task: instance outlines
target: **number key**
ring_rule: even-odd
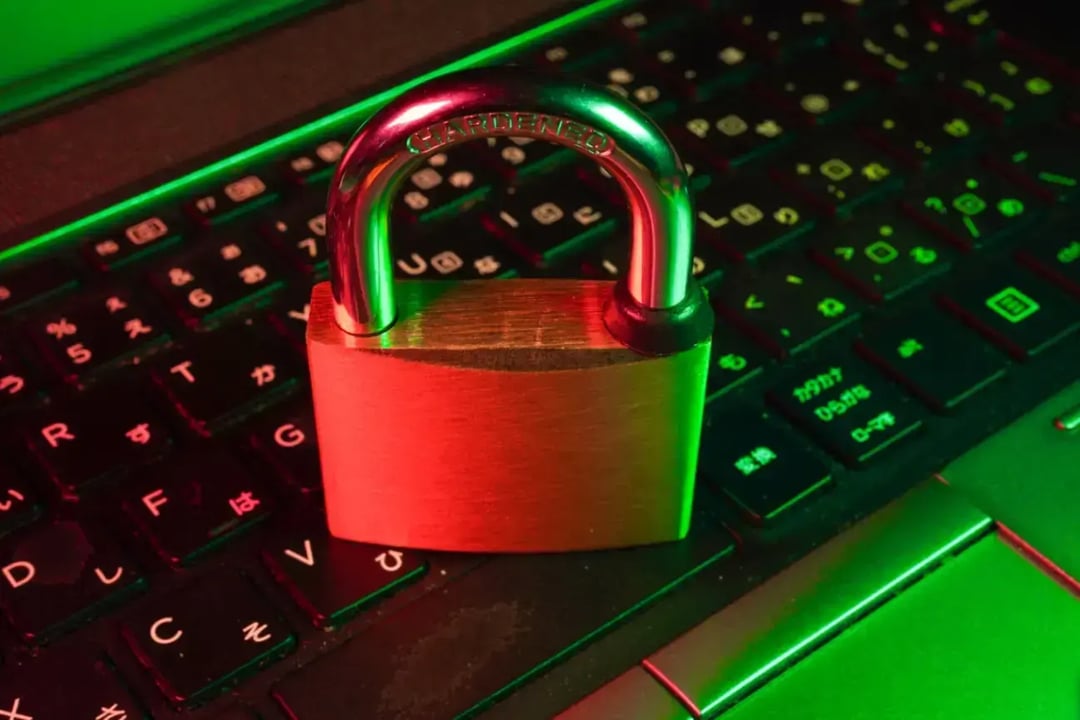
[[[912,433],[922,425],[922,418],[911,402],[887,379],[856,358],[846,354],[832,359],[827,358],[804,366],[789,376],[788,380],[769,392],[769,400],[795,422],[809,432],[828,449],[848,464],[861,465],[886,448]]]
[[[144,218],[121,229],[116,232],[90,239],[84,245],[84,252],[94,266],[102,270],[113,270],[154,252],[175,245],[180,239],[181,218],[165,214],[159,214]]]
[[[305,201],[278,208],[260,226],[260,230],[291,264],[307,274],[314,274],[327,266],[325,202],[320,198],[310,198]]]
[[[191,199],[184,207],[185,212],[196,222],[205,227],[219,224],[272,201],[276,198],[276,192],[269,186],[269,182],[262,176],[255,174],[249,174],[230,181],[220,188]]]

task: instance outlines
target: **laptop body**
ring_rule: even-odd
[[[460,4],[450,25],[432,8],[367,2],[314,8],[260,30],[76,97],[52,96],[48,111],[14,110],[0,140],[5,248],[0,273],[18,306],[5,312],[3,377],[22,394],[36,365],[46,368],[40,389],[8,411],[11,507],[19,517],[7,534],[5,668],[16,688],[0,708],[25,715],[53,657],[116,694],[115,712],[204,718],[235,710],[258,717],[681,716],[774,712],[793,682],[832,656],[866,658],[846,630],[903,616],[909,590],[955,598],[966,586],[936,570],[946,557],[1022,577],[1064,631],[1077,625],[1060,603],[1076,575],[1075,474],[1075,294],[1068,256],[1069,209],[1068,171],[985,154],[1016,139],[1071,129],[1069,74],[1053,61],[987,36],[977,8],[958,18],[901,8],[896,19],[837,6],[834,25],[796,15],[795,32],[778,43],[732,8]],[[703,443],[700,517],[688,543],[629,552],[550,558],[397,557],[388,549],[340,547],[318,534],[318,477],[281,450],[304,434],[302,352],[296,341],[305,285],[322,270],[304,258],[333,149],[393,89],[439,67],[508,58],[550,63],[583,47],[579,72],[622,87],[638,103],[658,92],[668,107],[655,110],[695,168],[704,281],[724,311]],[[459,166],[489,188],[513,185],[531,202],[513,204],[490,188],[481,201],[414,183],[429,206],[400,208],[419,228],[398,258],[404,275],[458,266],[601,275],[618,264],[618,204],[588,168],[509,144]],[[942,23],[942,36],[977,60],[1016,64],[1037,106],[1012,118],[981,79],[987,107],[956,93],[970,78],[947,76],[931,97],[982,138],[940,165],[909,158],[920,137],[888,138],[872,108],[899,93],[906,68],[877,67],[859,32]],[[145,399],[168,441],[143,457],[111,456],[94,468],[78,444],[77,424],[126,383],[146,382],[115,414],[140,426]],[[72,346],[67,304],[100,293],[147,312],[126,318],[163,331],[101,363]],[[265,258],[273,282],[202,314],[174,269],[198,276],[207,247],[221,257],[239,251]],[[579,183],[615,220],[594,234],[539,221],[531,237],[502,230],[456,248],[438,244],[549,203],[573,212],[586,203],[544,193]],[[245,347],[265,348],[288,386],[226,398],[232,374],[193,395],[182,364],[241,355]],[[102,559],[71,585],[96,591],[71,607],[52,599],[28,574],[73,551],[60,532],[95,527],[91,546]],[[164,530],[165,500],[225,468],[266,484],[265,494],[230,482],[211,516],[196,512]],[[177,646],[217,632],[161,603],[179,597],[181,608],[208,606],[220,587],[222,607],[256,613],[231,642],[192,644],[200,669],[178,659]],[[973,357],[946,389],[896,364],[934,350],[916,318],[923,309],[937,341],[963,338]],[[795,389],[827,384],[834,368],[860,381],[838,387],[835,402],[891,400],[837,436],[827,401],[802,412]],[[662,50],[702,47],[687,18],[725,41],[705,54],[716,77],[688,83],[660,67]],[[818,137],[841,141],[849,128],[860,132],[854,155],[889,187],[829,189],[857,160],[810,155]],[[900,245],[917,271],[954,251],[945,269],[899,276],[874,272]],[[785,85],[822,78],[873,92],[847,101]],[[755,137],[782,144],[764,149],[718,144],[753,110]],[[198,207],[207,196],[224,206],[250,176],[264,185],[251,206]],[[784,232],[740,237],[774,196],[770,214]],[[992,233],[974,212],[983,186],[994,188]],[[321,571],[363,563],[390,578],[355,573],[328,583]],[[796,307],[810,297],[812,311],[761,319],[755,312]],[[872,236],[829,244],[865,218]],[[1042,447],[1020,466],[1041,481],[1037,493],[1010,461]],[[727,195],[761,185],[769,192],[724,205]],[[819,171],[810,185],[798,181],[805,158]],[[277,222],[303,229],[297,238],[272,235]],[[218,345],[236,327],[252,344]],[[861,254],[859,269],[844,268],[844,247]],[[818,114],[811,94],[842,106]],[[1012,563],[1017,552],[1032,559],[1033,575]],[[709,105],[731,94],[747,106]],[[734,439],[734,426],[766,433]],[[933,194],[941,177],[961,185]],[[815,72],[795,76],[802,56]],[[132,553],[107,556],[110,541]]]

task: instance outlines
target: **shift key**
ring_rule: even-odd
[[[830,451],[846,463],[855,466],[864,464],[873,456],[920,428],[922,419],[914,403],[890,380],[860,360],[849,355],[843,355],[832,359],[828,358],[801,367],[769,392],[769,400],[794,422],[802,427]]]
[[[734,549],[731,537],[716,525],[700,518],[684,541],[620,551],[495,557],[464,577],[406,607],[338,649],[282,680],[272,692],[289,717],[299,720],[338,720],[342,708],[348,708],[350,717],[374,717],[401,720],[455,717],[504,692],[571,652],[578,643],[600,634],[613,619],[653,599],[676,581],[706,567]]]

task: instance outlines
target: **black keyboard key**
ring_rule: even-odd
[[[257,233],[251,232],[241,236],[221,234],[203,240],[198,247],[156,267],[150,274],[150,280],[159,292],[180,314],[193,327],[203,320],[217,317],[239,306],[250,302],[279,286],[283,279]]]
[[[159,688],[171,701],[192,704],[206,700],[246,675],[288,653],[296,643],[295,636],[278,611],[261,596],[247,578],[235,572],[220,571],[202,577],[191,584],[147,603],[121,623],[123,635],[142,664],[150,670]]]
[[[314,274],[327,265],[325,199],[321,197],[308,197],[301,201],[274,208],[260,226],[260,230],[281,253],[286,261],[306,274]]]
[[[624,233],[616,232],[605,239],[599,247],[586,252],[582,256],[583,277],[598,277],[606,279],[617,279],[624,276],[629,259],[629,242]],[[706,285],[720,273],[720,251],[706,243],[696,243],[691,268],[693,276]],[[560,277],[566,277],[565,273],[560,272]]]
[[[485,218],[476,213],[466,213],[451,219],[428,223],[420,223],[404,228],[394,236],[394,271],[398,278],[419,277],[437,279],[479,279],[512,276],[528,264],[498,238],[494,230],[489,229]]]
[[[758,524],[767,522],[826,487],[832,477],[826,464],[805,447],[805,442],[790,431],[768,421],[760,413],[747,411],[729,411],[722,414],[707,414],[700,447],[699,473],[721,488],[751,522]]]
[[[573,166],[569,166],[507,193],[501,197],[496,208],[486,220],[490,227],[524,258],[536,265],[543,265],[563,254],[577,249],[590,238],[611,230],[617,216],[616,207],[608,198],[581,180]]]
[[[791,139],[792,134],[786,120],[753,95],[743,92],[729,92],[721,95],[704,104],[684,106],[677,112],[674,124],[689,141],[690,156],[697,154],[706,159],[708,163],[723,169],[740,166],[782,146]]]
[[[728,535],[704,518],[695,523],[689,537],[684,541],[622,552],[596,552],[495,557],[438,592],[429,594],[395,613],[393,622],[380,623],[279,683],[272,693],[290,716],[307,720],[338,720],[342,707],[357,717],[392,717],[398,720],[456,717],[572,651],[581,641],[599,634],[612,619],[640,606],[680,579],[717,562],[734,548]],[[406,649],[388,653],[387,648]]]
[[[838,43],[839,51],[866,66],[869,72],[890,81],[911,82],[914,86],[920,77],[932,76],[939,67],[953,67],[964,58],[962,47],[933,31],[927,22],[911,12],[897,12],[888,11],[877,18],[860,24],[858,30],[850,37]]]
[[[950,410],[1004,375],[1005,356],[997,352],[976,335],[934,307],[918,305],[903,315],[883,318],[864,331],[858,345],[860,351],[935,410],[941,412]]]
[[[1,601],[8,619],[24,639],[43,643],[59,633],[100,613],[103,607],[115,603],[143,586],[145,582],[128,553],[101,531],[78,521],[63,519],[40,524],[7,539],[0,546]]]
[[[194,336],[185,344],[153,359],[151,368],[155,382],[164,390],[180,414],[197,433],[206,436],[246,414],[275,400],[295,386],[300,373],[300,367],[288,342],[267,327],[241,323]]]
[[[758,375],[770,359],[758,346],[745,336],[724,325],[718,325],[712,341],[711,352],[711,362],[707,384],[707,393],[710,399],[714,398]]]
[[[324,527],[304,533],[294,533],[278,537],[263,550],[263,557],[272,574],[310,618],[315,626],[322,628],[338,626],[361,609],[403,586],[420,578],[425,573],[426,563],[417,552],[341,540],[331,536]]]
[[[837,122],[873,98],[872,83],[859,73],[856,66],[832,53],[817,51],[800,56],[797,60],[766,75],[757,82],[756,88],[769,100],[776,103],[801,121],[811,124],[823,124]]]
[[[267,517],[271,502],[270,496],[237,459],[221,451],[211,450],[186,453],[180,458],[152,467],[141,473],[138,480],[125,485],[120,492],[126,512],[149,537],[160,555],[174,565],[189,564],[227,539],[250,528]]]
[[[229,181],[221,187],[196,197],[192,199],[184,205],[184,210],[192,219],[203,227],[207,227],[224,222],[270,202],[276,198],[276,193],[266,177],[255,174],[249,174]]]
[[[953,167],[920,181],[909,183],[903,208],[922,224],[963,249],[988,245],[1022,228],[1038,214],[1039,208],[1032,196],[1016,185],[983,168],[968,165]]]
[[[920,428],[923,420],[914,404],[889,380],[852,355],[848,354],[829,359],[825,358],[804,366],[790,375],[788,380],[770,390],[769,399],[794,422],[805,429],[829,450],[849,465],[862,465],[882,451]]]
[[[71,268],[61,259],[54,257],[37,261],[12,269],[4,269],[0,274],[0,315],[75,287],[77,280]]]
[[[1021,261],[1074,295],[1080,296],[1080,221],[1074,218],[1067,218],[1062,222],[1055,222],[1026,238],[1024,245],[1017,251],[1017,258]]]
[[[1077,194],[1080,181],[1080,160],[1075,152],[1062,151],[1080,141],[1080,133],[1076,129],[1053,126],[1043,126],[1034,132],[995,143],[988,159],[992,165],[1043,198],[1049,200],[1065,201]]]
[[[499,177],[486,161],[486,152],[474,145],[466,145],[430,155],[404,182],[395,201],[395,212],[412,220],[427,220],[456,210],[468,203],[476,201],[489,191],[491,186]]]
[[[337,165],[344,151],[343,140],[331,139],[323,142],[307,150],[299,151],[290,155],[284,163],[286,176],[296,183],[303,185],[313,184],[329,179]]]
[[[774,176],[800,194],[826,214],[846,213],[855,207],[897,186],[899,182],[897,163],[887,153],[860,140],[849,130],[836,130],[826,134],[818,133],[811,136],[771,164]]]
[[[586,26],[580,30],[540,44],[540,48],[536,55],[536,62],[545,67],[562,72],[571,72],[583,66],[599,63],[614,55],[618,46],[610,35],[597,26]]]
[[[25,474],[10,462],[0,463],[0,535],[37,518],[41,511],[41,505],[38,495]]]
[[[953,38],[958,37],[972,39],[995,33],[994,15],[991,11],[992,3],[981,0],[934,0],[930,2],[920,3],[920,10],[927,20],[939,26],[942,32]]]
[[[6,668],[0,676],[0,717],[5,720],[140,720],[147,717],[105,658],[84,647],[52,648],[41,657],[28,662],[17,668]]]
[[[678,98],[678,94],[659,72],[653,71],[647,63],[635,56],[624,55],[615,60],[586,69],[583,74],[584,78],[598,84],[603,85],[651,113],[662,112]]]
[[[661,31],[674,25],[684,26],[688,20],[676,12],[677,8],[665,0],[647,0],[617,15],[608,24],[610,31],[615,35],[630,43],[639,43]]]
[[[681,95],[691,100],[709,97],[727,87],[740,84],[755,71],[764,54],[751,48],[744,39],[716,27],[701,28],[693,26],[678,28],[654,37],[643,45],[640,52],[664,77],[667,84],[677,89]]]
[[[859,316],[860,306],[853,295],[821,270],[800,257],[788,254],[775,257],[757,269],[746,268],[725,277],[713,297],[719,313],[744,328],[776,355],[781,357],[804,348]]]
[[[128,288],[116,287],[104,291],[68,298],[28,318],[25,325],[31,337],[44,352],[61,377],[70,382],[113,363],[143,356],[154,346],[167,340],[169,336],[165,323],[155,308]]]
[[[1024,267],[1000,262],[965,278],[957,278],[942,295],[941,300],[944,306],[1016,358],[1021,360],[1041,352],[1073,331],[1080,325],[1080,304]]]
[[[985,132],[974,115],[961,108],[934,102],[928,102],[920,90],[916,88],[894,97],[887,106],[868,112],[860,123],[863,136],[913,169],[935,167],[970,149],[985,137]]]
[[[276,295],[269,307],[269,321],[289,338],[297,348],[303,350],[306,346],[306,332],[310,309],[311,289],[304,285],[296,286]]]
[[[73,397],[60,399],[26,417],[22,424],[34,453],[45,467],[48,475],[64,496],[75,497],[90,483],[152,460],[167,451],[173,441],[169,429],[146,402],[146,392],[141,387],[127,383],[111,383],[96,386]]]
[[[1046,117],[1060,101],[1062,92],[1057,86],[1057,81],[1051,79],[1040,67],[1013,54],[1001,51],[989,55],[947,74],[944,81],[948,91],[962,103],[996,124],[1009,124],[1021,117]]]
[[[304,491],[311,491],[321,488],[321,475],[318,446],[310,397],[304,396],[288,402],[275,405],[262,413],[251,426],[250,441],[270,462],[289,484]]]
[[[83,248],[92,265],[103,271],[112,270],[156,252],[174,246],[181,238],[181,228],[182,222],[179,217],[167,214],[157,214],[145,218],[110,233],[85,241]]]
[[[832,35],[842,27],[843,9],[838,3],[817,0],[812,2],[792,3],[759,3],[753,11],[732,17],[729,24],[751,37],[755,45],[766,49],[775,57],[789,56],[806,49],[824,46]]]
[[[0,416],[8,409],[17,407],[32,398],[40,386],[40,379],[32,374],[24,359],[15,353],[14,345],[5,342],[4,338],[0,335]]]
[[[772,182],[762,177],[741,177],[728,180],[714,180],[708,187],[695,193],[696,225],[696,247],[715,245],[731,258],[738,261],[756,258],[767,252],[781,247],[813,228],[816,221],[808,206],[796,196],[778,189]]]
[[[826,231],[818,233],[813,242],[812,256],[833,273],[873,301],[891,299],[950,267],[957,252],[938,242],[934,236],[888,206],[864,210],[848,222],[829,227]]]

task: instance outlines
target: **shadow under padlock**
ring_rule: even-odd
[[[705,295],[691,277],[693,217],[686,172],[663,132],[642,112],[606,89],[515,68],[488,68],[443,76],[409,91],[374,115],[352,139],[332,182],[326,221],[331,280],[313,288],[307,343],[329,530],[339,538],[394,546],[469,552],[539,552],[622,547],[681,539],[689,529],[713,321]],[[462,281],[393,280],[387,232],[389,200],[403,178],[428,155],[460,142],[498,135],[528,136],[565,145],[595,159],[617,179],[628,196],[631,220],[630,271],[619,281],[524,279]]]

